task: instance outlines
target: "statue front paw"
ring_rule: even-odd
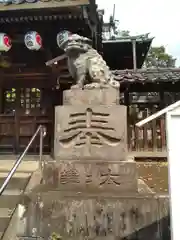
[[[86,89],[89,89],[100,88],[100,84],[98,83],[93,83],[89,84],[87,84],[83,87]]]
[[[83,89],[83,86],[82,86],[78,84],[74,84],[76,85],[72,85],[71,88],[72,89]]]

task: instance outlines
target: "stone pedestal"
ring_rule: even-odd
[[[119,92],[115,89],[109,89],[99,90],[101,89],[87,90],[74,89],[70,90],[64,91],[64,106],[57,106],[55,110],[55,132],[54,153],[55,159],[72,160],[84,160],[86,159],[96,161],[102,160],[111,161],[115,160],[118,161],[123,161],[126,159],[127,151],[127,138],[126,134],[127,130],[127,124],[126,107],[124,106],[117,105],[118,97]]]
[[[22,236],[31,236],[33,232],[34,238],[19,238],[23,240],[28,239],[54,239],[49,237],[53,235],[60,238],[53,238],[56,239],[79,240],[131,240],[163,240],[165,239],[170,240],[169,232],[170,228],[168,223],[169,219],[168,198],[157,199],[153,196],[149,197],[144,197],[138,196],[134,197],[130,196],[119,196],[118,198],[114,196],[105,194],[102,198],[97,192],[95,196],[91,194],[85,195],[79,192],[72,196],[72,193],[66,191],[56,192],[56,194],[49,192],[41,198],[37,197],[29,206],[29,223],[25,222],[29,225],[29,230]],[[23,228],[21,224],[21,232]]]
[[[118,105],[107,106],[103,105],[100,106],[96,105],[72,105],[70,106],[57,106],[55,110],[55,134],[54,153],[55,159],[80,160],[89,159],[98,161],[99,160],[112,160],[125,161],[127,153],[126,138],[126,107]]]
[[[57,106],[55,110],[55,131],[54,154],[56,161],[56,166],[46,166],[47,170],[54,168],[54,171],[58,171],[58,184],[53,181],[53,184],[61,188],[64,186],[75,189],[77,188],[90,189],[96,191],[110,191],[137,192],[137,177],[136,164],[133,162],[128,162],[127,155],[127,119],[126,106],[118,105],[119,91],[116,89],[111,88],[105,89],[84,90],[76,89],[64,91],[64,106]],[[45,174],[45,176],[51,175],[53,174]],[[49,182],[46,177],[44,178]]]
[[[135,161],[127,159],[127,135],[126,137],[127,126],[126,107],[118,105],[118,91],[114,89],[95,90],[84,90],[73,89],[64,92],[64,106],[58,106],[55,110],[55,124],[54,161],[50,161],[45,164],[43,172],[43,183],[39,185],[27,196],[32,199],[29,205],[24,207],[26,210],[23,217],[19,221],[24,224],[23,231],[21,223],[21,236],[31,236],[35,237],[40,236],[50,240],[54,232],[58,239],[79,240],[85,239],[93,240],[115,240],[134,239],[138,236],[142,239],[155,240],[160,240],[159,235],[165,229],[160,229],[161,223],[169,215],[168,204],[168,199],[157,199],[149,189],[145,188],[142,180],[139,185]]]
[[[129,193],[137,193],[137,174],[136,163],[134,162],[121,161],[117,162],[113,161],[84,161],[69,161],[65,160],[65,161],[56,162],[47,164],[44,169],[44,181],[48,187],[46,190],[56,189],[57,190],[69,191],[94,192],[99,194],[103,194],[105,192],[116,192],[118,195],[120,192]]]
[[[113,105],[119,105],[119,90],[112,88],[108,88],[106,89],[90,89],[92,90],[84,89],[85,90],[76,89],[64,91],[63,96],[63,104],[64,106],[71,105],[75,106],[89,105],[97,105],[95,106],[102,105],[110,106]]]

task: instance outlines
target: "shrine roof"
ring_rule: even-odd
[[[135,82],[144,84],[145,83],[152,82],[150,83],[156,82],[154,83],[163,82],[171,82],[176,83],[174,82],[180,81],[180,68],[157,68],[155,69],[138,69],[137,71],[131,70],[116,70],[112,71],[113,74],[116,80],[122,83],[125,82],[130,82],[135,83]]]
[[[136,38],[136,48],[137,64],[137,68],[140,69],[142,67],[152,42],[153,38],[149,38],[147,34],[143,34],[138,36],[122,38],[117,40],[110,40],[104,41],[103,39],[103,57],[110,69],[114,70],[119,69],[119,70],[128,69],[133,69],[133,64],[132,41],[133,38]]]
[[[76,6],[80,6],[87,5],[89,4],[91,0],[66,0],[62,1],[54,0],[39,0],[32,2],[34,1],[23,1],[23,4],[22,1],[16,1],[17,3],[14,3],[10,0],[0,0],[0,12],[10,11],[25,10],[32,9],[30,10],[37,9],[41,9],[60,8],[67,8]],[[8,5],[3,3],[7,3],[8,1]],[[20,3],[18,4],[18,2],[22,2]]]

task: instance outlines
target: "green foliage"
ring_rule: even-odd
[[[50,240],[62,240],[62,237],[58,234],[54,232],[53,232],[50,238]]]
[[[117,32],[116,30],[116,36],[117,34],[116,39],[124,37],[129,37],[130,35],[130,31],[126,30],[121,30],[123,31],[118,30]]]
[[[166,54],[166,50],[164,46],[161,46],[157,47],[151,47],[146,58],[144,65],[144,67],[149,68],[171,68],[175,67],[176,59],[172,56],[167,53]]]

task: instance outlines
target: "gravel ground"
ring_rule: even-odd
[[[138,170],[139,178],[145,181],[152,190],[158,193],[163,194],[168,193],[168,170],[167,163],[165,162],[138,162],[137,165]]]

